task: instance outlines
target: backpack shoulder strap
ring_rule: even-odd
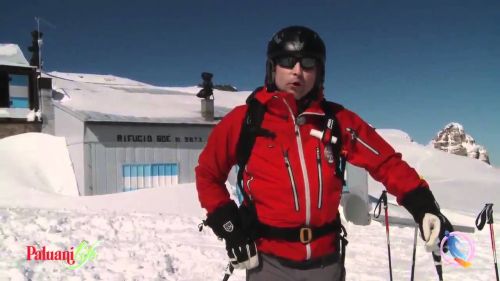
[[[331,126],[332,134],[334,136],[337,138],[337,142],[332,145],[333,151],[332,150],[335,163],[335,172],[344,185],[346,184],[344,174],[345,173],[346,159],[341,153],[342,145],[342,140],[340,128],[336,114],[345,108],[342,105],[322,99],[321,106],[325,114],[325,122],[324,126],[325,130],[328,126]]]
[[[258,101],[255,97],[255,94],[262,88],[258,88],[246,99],[247,109],[245,117],[243,121],[237,145],[237,162],[238,166],[237,183],[241,193],[243,194],[245,201],[249,202],[250,199],[244,190],[242,183],[244,170],[249,159],[257,137],[262,136],[274,138],[275,134],[268,130],[261,127],[266,110],[266,106]]]
[[[247,163],[256,140],[257,136],[275,137],[274,133],[268,130],[261,127],[264,117],[266,110],[266,106],[258,101],[255,97],[255,93],[262,88],[258,88],[246,99],[247,106],[247,110],[242,125],[237,145],[237,162],[240,167],[244,167]]]

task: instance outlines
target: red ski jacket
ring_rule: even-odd
[[[323,130],[322,118],[325,114],[320,105],[322,95],[312,102],[304,112],[297,114],[297,106],[293,95],[282,92],[269,92],[264,88],[254,96],[267,107],[261,127],[275,133],[276,138],[257,137],[243,177],[244,189],[254,202],[257,212],[259,222],[276,227],[299,227],[303,226],[318,227],[330,223],[336,219],[342,191],[342,183],[335,175],[335,165],[325,157],[325,145],[316,137],[310,135],[311,129]],[[374,179],[384,184],[390,194],[395,195],[400,203],[407,191],[427,184],[379,134],[356,114],[346,109],[342,109],[336,115],[340,127],[342,142],[342,149],[349,163],[366,169]],[[200,155],[196,173],[196,184],[201,205],[209,214],[230,200],[225,184],[229,172],[236,163],[236,148],[247,105],[237,107],[227,114],[213,130],[204,149]],[[261,238],[256,241],[259,251],[293,261],[304,261],[329,255],[335,252],[335,235],[325,235],[306,244]]]

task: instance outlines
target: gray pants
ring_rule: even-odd
[[[303,270],[304,269],[296,269],[282,265],[279,260],[271,256],[264,254],[260,254],[260,267],[247,271],[246,280],[249,281],[267,281],[271,280],[276,281],[344,281],[346,277],[342,278],[342,273],[343,269],[339,261],[327,266]]]

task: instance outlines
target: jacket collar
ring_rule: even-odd
[[[255,98],[261,103],[267,106],[267,112],[282,117],[286,118],[290,116],[290,109],[292,112],[294,117],[298,116],[297,102],[292,94],[286,92],[278,91],[274,91],[270,92],[265,86],[255,92]],[[324,98],[323,92],[321,90],[315,99],[311,101],[309,105],[300,115],[326,115],[321,107],[321,102]]]

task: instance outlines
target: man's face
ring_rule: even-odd
[[[293,60],[287,62],[287,67],[282,66],[278,58],[275,69],[275,83],[277,87],[280,91],[284,91],[290,93],[294,95],[295,99],[299,100],[310,92],[314,86],[316,80],[317,72],[317,63],[312,66],[303,63],[301,64],[298,60],[295,64]],[[293,64],[293,66],[289,65]]]

